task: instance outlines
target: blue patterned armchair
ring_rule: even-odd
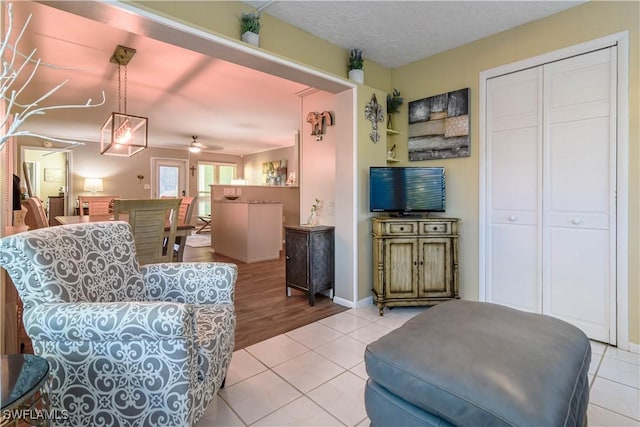
[[[51,369],[51,409],[68,414],[68,420],[56,420],[61,426],[191,426],[198,420],[223,383],[233,353],[235,328],[234,291],[237,274],[236,265],[221,263],[172,263],[138,266],[132,232],[128,222],[112,221],[44,228],[0,239],[0,266],[8,271],[23,302],[25,329],[32,341],[35,354],[48,359]]]

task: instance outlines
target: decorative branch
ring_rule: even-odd
[[[31,19],[31,14],[27,19],[13,46],[9,42],[13,29],[13,7],[12,3],[7,3],[8,28],[0,45],[0,55],[2,67],[0,71],[0,99],[7,103],[4,110],[4,116],[0,121],[0,131],[5,130],[0,137],[0,151],[8,139],[18,136],[31,136],[74,146],[84,144],[73,140],[64,138],[54,138],[32,132],[28,130],[18,131],[19,127],[30,117],[36,115],[44,115],[48,111],[60,109],[87,108],[94,108],[104,105],[106,98],[103,90],[101,103],[94,103],[90,97],[85,104],[80,104],[41,106],[40,105],[66,84],[68,80],[62,82],[31,103],[21,104],[16,101],[34,78],[40,65],[57,68],[49,64],[42,63],[40,59],[34,59],[36,48],[28,56],[19,52],[18,46]],[[29,63],[33,63],[33,69],[24,83],[16,88],[17,78],[22,74]],[[25,59],[22,64],[16,68],[16,54]],[[5,59],[5,53],[8,49],[12,52],[9,59]],[[12,112],[15,107],[22,108],[20,112]]]

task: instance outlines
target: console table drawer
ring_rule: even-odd
[[[400,236],[413,235],[417,234],[418,230],[418,222],[391,222],[382,223],[383,229],[381,230],[381,234],[392,236]]]
[[[448,222],[421,222],[420,225],[420,233],[418,233],[422,235],[431,234],[451,234],[451,224]]]

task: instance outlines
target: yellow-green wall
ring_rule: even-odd
[[[478,144],[479,120],[478,97],[479,73],[485,70],[623,31],[629,31],[629,160],[629,267],[629,341],[640,344],[640,237],[640,124],[639,95],[640,91],[639,40],[640,2],[599,2],[586,3],[549,17],[416,62],[392,71],[392,87],[398,88],[406,100],[396,121],[400,134],[407,135],[407,102],[465,87],[470,87],[471,145],[471,157],[443,161],[411,162],[412,165],[444,165],[447,169],[448,215],[462,218],[460,245],[461,293],[463,298],[478,299],[479,267],[479,232],[478,228],[479,202],[479,167]],[[398,139],[398,159],[407,163],[407,137]]]
[[[471,157],[427,163],[445,165],[448,175],[448,215],[462,218],[460,245],[460,277],[462,298],[477,299],[479,274],[478,253],[479,160],[478,155],[478,93],[479,73],[485,70],[625,30],[629,31],[629,100],[629,246],[629,338],[632,343],[640,344],[640,215],[639,78],[639,6],[639,2],[591,1],[557,14],[399,68],[391,70],[369,61],[365,62],[365,86],[359,89],[358,112],[374,91],[385,93],[395,87],[399,89],[406,101],[394,122],[402,134],[394,137],[397,155],[402,164],[407,162],[406,129],[407,101],[466,87],[471,88]],[[261,49],[296,62],[345,78],[348,52],[270,16],[267,9],[262,16]],[[234,40],[239,40],[239,15],[252,9],[242,2],[135,1],[130,3],[148,10]],[[358,226],[359,266],[358,300],[370,295],[371,282],[370,237],[366,222],[366,178],[363,171],[371,165],[385,162],[385,138],[375,146],[363,140],[361,133],[368,127],[362,116],[358,115]]]

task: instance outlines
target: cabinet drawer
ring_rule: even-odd
[[[387,222],[383,224],[383,235],[401,236],[412,235],[416,235],[418,230],[418,222]]]
[[[451,234],[451,226],[449,222],[424,222],[420,224],[420,235],[439,234]]]

